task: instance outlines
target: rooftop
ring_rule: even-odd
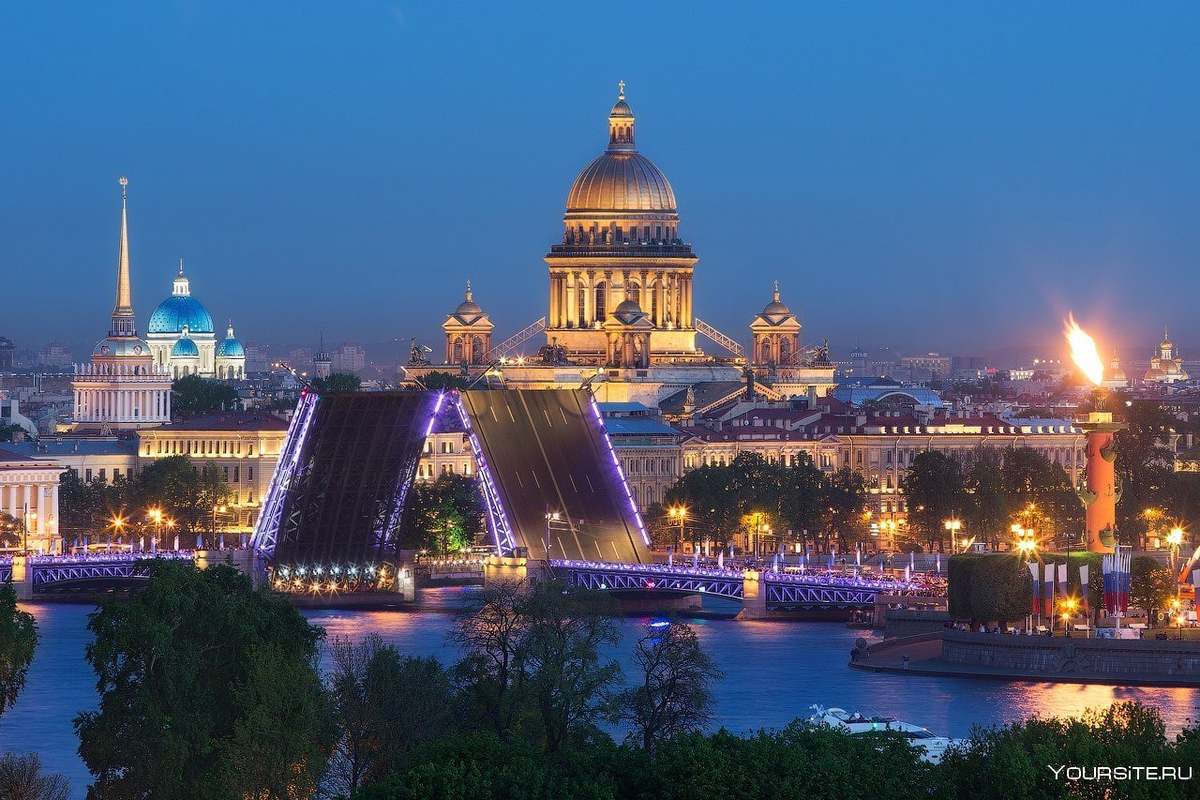
[[[262,412],[220,412],[172,423],[151,429],[147,429],[142,433],[154,431],[240,431],[244,430],[261,431],[286,431],[289,425],[288,421],[274,415]]]

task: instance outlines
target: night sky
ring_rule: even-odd
[[[547,279],[542,256],[561,235],[562,204],[574,176],[606,146],[606,115],[622,78],[638,120],[638,145],[667,174],[679,199],[682,236],[696,247],[696,314],[741,339],[777,277],[810,342],[828,336],[837,355],[857,344],[968,354],[1021,345],[1061,352],[1061,322],[1068,309],[1107,346],[1144,359],[1167,323],[1187,358],[1199,352],[1200,160],[1200,7],[1195,4],[1039,3],[608,4],[307,2],[160,2],[142,3],[22,3],[0,9],[0,62],[4,87],[2,250],[6,294],[0,332],[23,344],[93,341],[105,333],[113,295],[120,175],[129,175],[134,301],[141,329],[184,257],[194,292],[221,325],[232,316],[243,340],[298,343],[354,339],[365,344],[418,335],[433,344],[469,277],[502,338],[546,313]]]

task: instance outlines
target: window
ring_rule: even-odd
[[[254,468],[251,466],[247,466],[247,482],[253,482],[254,478]]]
[[[229,466],[223,466],[223,472],[225,481],[228,482],[230,477],[229,470]]]
[[[99,471],[99,476],[101,480],[106,480],[106,469],[102,467]]]
[[[235,465],[233,468],[233,482],[240,482],[240,467]]]
[[[90,483],[93,479],[93,470],[89,468],[85,470],[85,481]]]

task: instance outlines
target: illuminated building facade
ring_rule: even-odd
[[[122,177],[122,213],[119,245],[116,301],[112,314],[109,335],[95,345],[90,364],[76,365],[72,386],[74,394],[73,421],[77,429],[133,429],[170,422],[171,416],[171,376],[167,367],[155,363],[150,347],[138,334],[131,298],[130,267],[126,187],[128,180]]]

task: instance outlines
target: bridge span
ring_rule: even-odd
[[[144,584],[148,576],[147,565],[154,560],[189,561],[201,566],[228,561],[244,571],[252,573],[255,552],[248,549],[227,550],[159,550],[155,552],[114,552],[55,555],[19,555],[0,558],[0,583],[12,583],[20,600],[30,600],[37,594],[82,590],[104,590],[128,588]]]
[[[846,611],[873,608],[879,595],[919,594],[921,586],[911,581],[840,576],[817,572],[801,573],[766,570],[715,568],[686,565],[634,564],[593,561],[553,560],[548,563],[553,576],[578,587],[621,594],[634,593],[642,595],[665,594],[714,596],[741,602],[743,606],[742,617],[759,618],[774,613],[792,612],[833,615]]]

